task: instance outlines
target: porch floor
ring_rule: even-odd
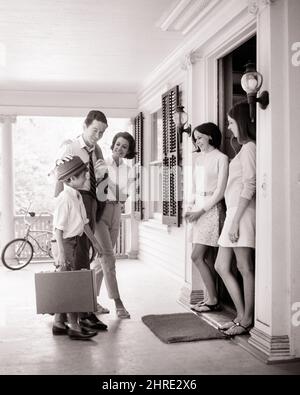
[[[32,264],[20,271],[10,271],[0,266],[0,374],[34,375],[49,374],[66,374],[75,375],[86,374],[109,375],[168,374],[172,375],[203,374],[273,374],[277,375],[292,374],[300,374],[300,362],[266,365],[234,342],[227,340],[216,340],[169,344],[162,343],[141,321],[142,315],[182,312],[187,312],[177,301],[182,283],[164,270],[155,266],[149,266],[137,260],[118,260],[117,270],[122,298],[132,318],[128,320],[116,319],[112,301],[108,299],[104,286],[101,295],[101,303],[111,309],[111,313],[99,316],[109,327],[108,332],[100,332],[93,340],[85,342],[71,340],[66,336],[53,337],[51,330],[52,320],[51,315],[36,315],[35,307],[34,272],[50,269],[48,264]]]

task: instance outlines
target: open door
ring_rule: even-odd
[[[236,139],[232,140],[232,134],[227,127],[228,123],[227,118],[227,114],[229,110],[233,105],[242,100],[247,100],[246,94],[243,90],[240,83],[242,75],[245,71],[245,65],[250,61],[256,65],[256,35],[246,42],[224,57],[218,60],[218,122],[222,135],[221,151],[227,155],[231,159],[236,155],[241,148]],[[223,282],[219,276],[217,276],[217,286],[220,302],[226,306],[233,307],[233,304],[225,286]],[[233,271],[242,286],[242,280],[241,276],[237,270],[235,262],[233,262]]]

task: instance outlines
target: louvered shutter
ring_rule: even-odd
[[[163,224],[180,226],[180,207],[179,184],[179,144],[180,144],[174,120],[174,115],[176,108],[179,104],[179,87],[177,85],[162,95],[162,107],[163,129],[163,179],[162,192],[163,200],[162,204],[163,214],[162,220]]]
[[[139,113],[134,120],[134,136],[136,143],[136,150],[137,154],[135,158],[136,179],[135,182],[135,192],[134,207],[135,217],[138,219],[143,219],[143,212],[142,189],[142,180],[143,158],[143,114]]]

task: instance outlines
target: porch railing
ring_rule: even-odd
[[[115,250],[116,258],[121,259],[128,258],[128,255],[126,254],[127,242],[127,232],[126,221],[130,219],[130,215],[126,214],[121,214],[121,220],[119,234],[116,245]],[[37,219],[32,226],[32,230],[42,230],[52,231],[52,219],[53,219],[51,215],[41,215]],[[21,238],[25,235],[25,231],[26,225],[24,222],[24,216],[20,215],[16,215],[14,218],[15,230],[15,238]],[[35,254],[34,259],[39,260],[47,258],[43,252],[39,249],[34,246],[35,250]],[[45,245],[46,239],[46,235],[39,237],[38,241],[42,246]]]
[[[42,214],[37,217],[34,217],[32,220],[31,230],[36,231],[41,231],[41,233],[34,233],[32,234],[33,238],[37,240],[38,243],[46,252],[47,248],[47,242],[49,239],[49,235],[47,238],[47,233],[42,233],[44,231],[52,232],[52,215],[48,214]],[[25,234],[26,230],[26,225],[24,221],[24,215],[17,215],[14,217],[15,237],[18,238],[23,238]],[[37,261],[43,261],[52,260],[47,253],[43,251],[38,247],[34,241],[30,240],[33,246],[34,250],[34,255],[33,259]],[[30,217],[28,216],[27,220],[30,221]]]

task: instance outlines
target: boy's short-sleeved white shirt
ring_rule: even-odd
[[[80,193],[75,189],[65,184],[64,189],[57,197],[53,216],[53,230],[58,229],[63,231],[63,238],[68,238],[76,236],[81,236],[84,230],[84,226],[89,223],[83,201]]]

